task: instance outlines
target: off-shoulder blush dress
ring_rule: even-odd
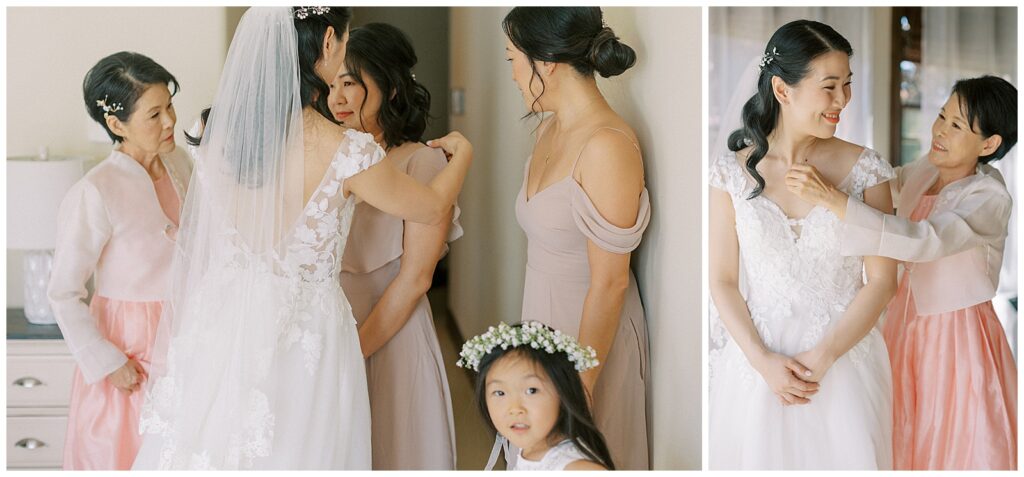
[[[638,215],[633,226],[626,228],[617,227],[603,218],[573,174],[537,192],[528,201],[526,190],[530,164],[527,160],[523,185],[516,199],[516,217],[528,238],[527,263],[521,320],[537,320],[578,338],[585,300],[590,286],[590,269],[587,252],[588,241],[607,251],[620,254],[630,253],[637,248],[650,219],[650,201],[645,187],[641,194]],[[594,418],[608,445],[616,468],[620,470],[647,470],[649,466],[646,396],[648,372],[648,339],[644,312],[634,274],[630,271],[629,281],[615,337],[593,392]],[[578,156],[572,170],[578,165]]]

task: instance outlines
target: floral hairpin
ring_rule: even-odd
[[[306,19],[309,15],[321,15],[325,14],[329,12],[330,8],[329,6],[314,6],[312,7],[299,7],[295,10],[294,14],[296,18],[302,20]]]
[[[109,115],[123,110],[121,103],[113,103],[107,104],[108,95],[104,95],[106,96],[101,100],[96,100],[96,105],[104,111],[103,115],[105,119]]]
[[[574,363],[575,369],[580,372],[596,367],[599,363],[594,349],[589,346],[584,347],[573,337],[535,321],[527,321],[518,326],[511,326],[503,322],[496,327],[489,327],[488,331],[469,340],[463,346],[456,366],[479,371],[480,360],[499,346],[503,350],[510,347],[529,346],[534,349],[542,349],[550,354],[565,353],[569,361]]]
[[[777,51],[775,47],[773,47],[771,53],[765,53],[761,60],[758,67],[762,70],[772,62],[777,56],[781,56]]]

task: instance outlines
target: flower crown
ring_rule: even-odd
[[[501,321],[497,327],[489,327],[487,332],[472,338],[463,345],[457,365],[478,372],[481,359],[498,347],[504,350],[510,347],[529,346],[534,349],[542,349],[550,354],[565,353],[569,361],[573,362],[577,371],[582,372],[599,365],[595,350],[589,346],[584,347],[573,337],[535,321],[527,321],[518,326],[511,326]]]
[[[760,70],[764,70],[777,56],[781,56],[777,51],[775,47],[772,47],[772,51],[769,53],[765,53],[760,61],[759,66]]]
[[[294,14],[297,19],[302,20],[306,19],[309,15],[322,15],[327,13],[331,10],[329,6],[314,6],[312,7],[297,7]]]
[[[104,111],[103,115],[105,119],[109,115],[123,110],[121,103],[113,103],[107,104],[108,95],[104,95],[106,96],[101,100],[96,100],[96,105]]]

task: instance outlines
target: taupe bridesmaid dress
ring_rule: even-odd
[[[589,287],[590,270],[587,252],[588,239],[606,251],[622,254],[631,252],[637,247],[650,218],[650,205],[647,189],[642,190],[637,220],[631,228],[619,228],[602,217],[573,175],[579,161],[578,156],[569,176],[537,192],[527,201],[526,190],[530,164],[527,160],[523,185],[516,200],[516,216],[528,239],[528,256],[523,303],[522,319],[539,321],[578,338],[584,302]],[[607,443],[618,470],[649,470],[646,404],[646,384],[648,373],[648,341],[644,313],[635,278],[630,270],[629,284],[614,341],[594,390],[594,418]]]
[[[371,414],[372,470],[451,470],[455,468],[455,440],[453,415],[449,386],[428,300],[423,295],[405,326],[366,362]],[[348,243],[342,261],[341,283],[351,305],[357,322],[362,324],[399,272],[403,251],[404,221],[361,202],[356,207]],[[423,146],[394,164],[421,183],[427,183],[446,166],[447,162],[441,150]],[[447,240],[452,242],[464,233],[458,221],[459,210],[456,206]]]

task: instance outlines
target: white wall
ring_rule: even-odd
[[[639,53],[637,65],[622,76],[598,82],[612,105],[637,130],[644,154],[647,183],[651,196],[653,215],[640,249],[635,253],[633,263],[647,315],[651,349],[652,376],[650,387],[652,463],[656,469],[700,469],[701,441],[701,197],[701,10],[697,8],[606,8],[606,22]],[[520,315],[525,257],[525,238],[514,218],[514,201],[523,180],[523,168],[533,140],[530,134],[535,122],[518,120],[525,110],[503,57],[504,39],[499,25],[508,8],[452,8],[452,86],[466,90],[466,115],[453,117],[451,125],[473,139],[476,158],[461,197],[465,235],[452,249],[450,306],[464,336],[473,336],[498,320],[517,321]]]
[[[523,178],[523,168],[533,142],[531,132],[537,121],[519,119],[526,110],[521,96],[512,81],[509,67],[504,58],[505,43],[500,23],[509,8],[452,8],[450,27],[451,68],[450,79],[452,87],[465,91],[465,115],[451,115],[450,126],[466,135],[474,144],[474,162],[467,177],[460,199],[464,237],[453,245],[450,257],[450,308],[464,337],[474,336],[500,320],[512,323],[520,320],[522,295],[526,258],[526,239],[515,219],[514,202]]]
[[[223,63],[232,26],[225,8],[68,8],[7,7],[7,156],[34,155],[44,145],[52,155],[82,155],[100,159],[109,154],[110,142],[91,142],[89,134],[105,136],[87,114],[82,93],[82,81],[86,72],[102,57],[118,51],[127,50],[145,54],[170,71],[178,80],[182,88],[174,100],[179,121],[178,128],[189,125],[212,100]],[[21,254],[15,251],[7,251],[7,307],[18,307],[23,303],[23,290]],[[177,141],[183,145],[184,139],[179,131]],[[17,203],[11,200],[7,207],[17,207]]]

